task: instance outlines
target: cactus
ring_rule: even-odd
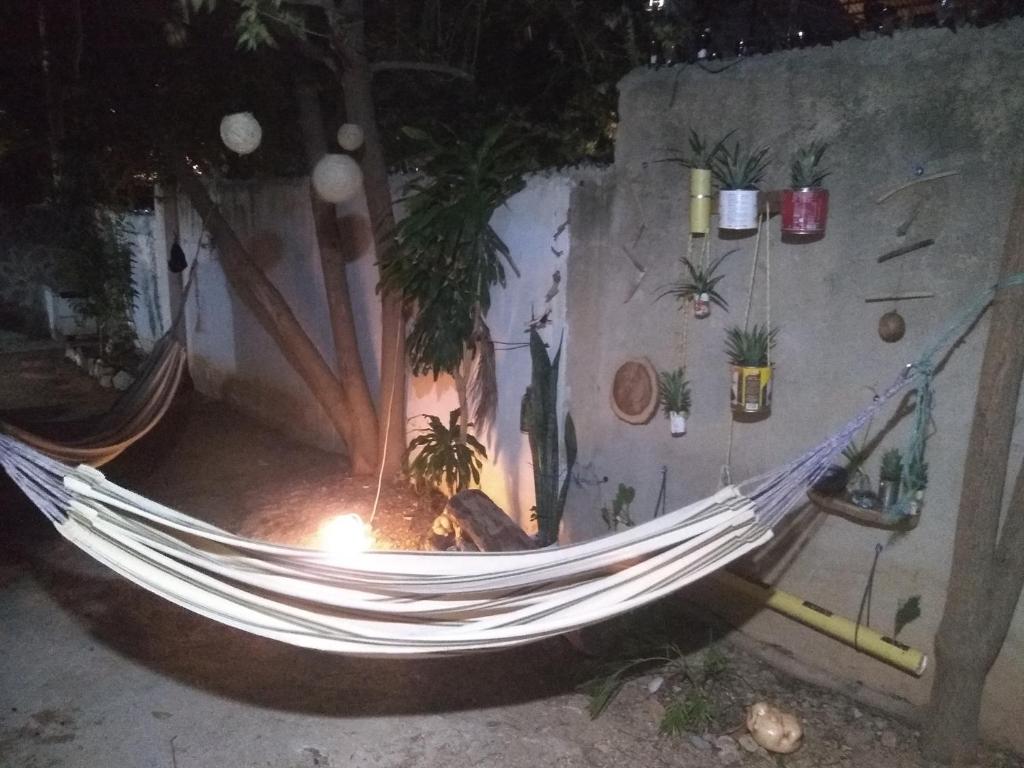
[[[521,411],[521,425],[528,436],[533,462],[536,504],[535,511],[538,524],[538,542],[543,547],[557,541],[571,474],[576,458],[577,451],[575,427],[571,415],[567,414],[565,420],[565,474],[559,489],[560,467],[559,436],[557,406],[557,385],[561,351],[561,342],[553,360],[549,359],[546,347],[536,330],[530,329],[530,346],[532,365],[531,383],[524,394]]]

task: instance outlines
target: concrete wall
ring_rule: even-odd
[[[190,263],[198,253],[196,284],[188,297],[186,316],[191,373],[198,389],[211,397],[224,399],[301,440],[330,449],[342,448],[315,399],[229,285],[197,215],[183,198],[179,200],[181,244]],[[509,269],[507,287],[494,289],[488,321],[494,340],[524,344],[530,318],[548,313],[551,321],[541,333],[554,347],[562,336],[568,348],[564,283],[547,299],[555,271],[564,276],[569,255],[568,207],[575,178],[563,174],[531,177],[526,187],[495,214],[492,225],[508,246],[522,276],[517,278]],[[293,180],[247,184],[220,184],[215,191],[216,200],[244,243],[292,307],[306,331],[331,365],[335,364],[306,180]],[[482,473],[482,486],[495,500],[528,527],[533,498],[533,484],[528,445],[519,428],[520,399],[530,378],[529,351],[498,345],[497,362],[499,402],[496,426],[483,438],[490,458]],[[375,256],[364,198],[338,208],[349,238],[348,277],[359,338],[366,341],[361,351],[371,389],[377,397],[381,337]],[[410,379],[407,394],[410,435],[425,424],[419,414],[433,413],[445,419],[457,403],[451,380],[422,377]]]
[[[732,436],[731,476],[738,481],[786,461],[826,435],[893,378],[958,309],[995,276],[1015,185],[1020,175],[1024,116],[1024,24],[1017,22],[996,29],[912,32],[886,39],[747,59],[714,75],[696,67],[635,71],[620,83],[620,123],[613,171],[579,188],[573,198],[568,324],[573,328],[569,382],[584,472],[570,496],[567,527],[577,539],[604,531],[598,510],[621,480],[637,488],[634,515],[645,520],[654,507],[662,464],[667,466],[669,509],[715,491]],[[725,262],[721,289],[731,310],[686,323],[672,298],[655,301],[660,289],[680,275],[678,260],[687,250],[687,171],[673,164],[651,163],[685,146],[689,127],[714,137],[736,128],[738,140],[772,145],[775,157],[766,187],[785,187],[790,152],[812,139],[828,141],[832,206],[826,238],[800,245],[781,242],[777,218],[771,221],[771,320],[780,327],[773,414],[758,424],[733,424],[730,413],[723,328],[744,321],[755,238],[712,235],[711,254],[737,249]],[[876,544],[884,545],[875,579],[872,622],[891,633],[898,600],[921,594],[922,617],[902,631],[901,640],[930,652],[943,605],[966,443],[987,323],[981,321],[936,379],[935,431],[929,447],[931,477],[922,522],[902,538],[811,512],[758,561],[762,572],[784,588],[850,617],[856,617]],[[673,440],[661,415],[645,426],[630,426],[616,419],[608,405],[612,374],[624,359],[644,355],[662,370],[686,362],[695,398],[687,436]],[[931,675],[917,681],[773,615],[746,616],[746,629],[842,676],[922,702],[928,698]],[[1021,609],[990,679],[983,720],[988,735],[1024,749],[1024,734],[1016,726],[1024,681],[1024,614]],[[884,344],[877,335],[877,319],[891,306],[865,303],[865,297],[902,291],[934,291],[935,299],[899,303],[907,324],[906,337],[897,344]],[[874,259],[891,248],[930,237],[936,245],[879,266]],[[909,188],[879,205],[879,195],[920,175],[953,170],[957,175]],[[764,241],[750,317],[765,321]],[[903,446],[909,425],[896,424],[882,446]],[[625,251],[647,270],[634,297],[626,301],[638,273]],[[1023,435],[1018,435],[1011,467],[1021,466]],[[902,237],[896,229],[913,219]]]

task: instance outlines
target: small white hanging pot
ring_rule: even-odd
[[[702,293],[693,297],[693,313],[695,318],[700,319],[708,317],[711,313],[711,308],[710,297],[708,293]]]
[[[680,412],[672,411],[669,413],[670,431],[673,437],[677,437],[685,435],[687,430],[687,424],[688,412]]]
[[[324,155],[317,163],[312,172],[312,183],[318,195],[325,201],[336,204],[344,202],[354,197],[362,190],[363,182],[363,175],[359,165],[351,156],[333,153]]]
[[[240,155],[246,155],[256,150],[261,143],[262,133],[260,124],[250,112],[241,112],[227,115],[222,118],[219,130],[222,141],[228,148]]]
[[[720,190],[719,195],[719,228],[729,230],[743,230],[756,229],[758,221],[758,190]]]

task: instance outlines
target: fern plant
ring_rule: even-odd
[[[751,329],[745,330],[737,325],[727,329],[726,344],[726,349],[730,362],[734,365],[748,367],[766,367],[769,363],[769,351],[774,348],[778,329],[774,328],[769,329],[766,325],[755,324]]]
[[[828,143],[820,142],[812,142],[796,150],[791,165],[791,183],[793,188],[798,189],[821,187],[824,180],[832,172],[821,166],[821,161],[828,147]]]
[[[695,265],[687,257],[681,257],[680,261],[688,274],[672,285],[657,297],[672,296],[682,302],[688,301],[706,294],[710,302],[725,310],[729,309],[726,301],[717,290],[718,284],[725,276],[716,272],[727,256],[734,252],[735,249],[723,254],[705,267],[701,265]]]
[[[671,413],[689,413],[691,406],[691,395],[689,382],[685,379],[685,370],[681,367],[671,371],[663,371],[658,374],[658,386],[659,402],[667,419]]]
[[[756,190],[763,179],[770,160],[770,147],[764,146],[751,150],[743,149],[737,141],[731,150],[725,144],[716,155],[711,169],[722,190]]]
[[[421,492],[435,487],[445,489],[449,496],[479,483],[482,461],[487,458],[486,448],[470,433],[462,440],[460,434],[460,409],[450,411],[447,427],[436,415],[426,415],[427,425],[409,442],[407,456],[413,456],[408,464],[408,471],[416,486]]]

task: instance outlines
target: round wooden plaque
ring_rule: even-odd
[[[611,392],[611,406],[614,413],[625,422],[632,424],[643,424],[649,421],[657,409],[658,404],[657,374],[652,364],[645,358],[635,358],[627,361],[620,366],[614,375]]]

